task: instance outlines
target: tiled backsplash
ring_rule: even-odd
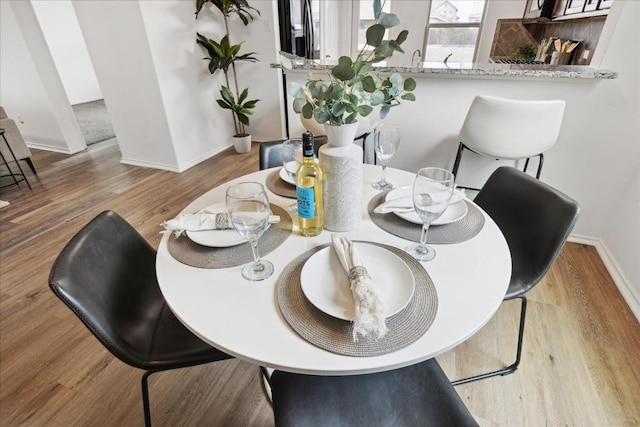
[[[543,38],[558,37],[563,40],[581,41],[573,56],[572,65],[589,65],[594,50],[597,44],[606,19],[606,16],[561,21],[539,22],[534,23],[520,19],[504,19],[498,20],[490,54],[491,58],[499,59],[516,58],[518,49],[527,45],[531,45],[537,49]],[[584,51],[590,52],[585,59]]]

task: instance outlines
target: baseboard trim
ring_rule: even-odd
[[[74,154],[84,150],[86,146],[80,149],[73,150],[68,147],[62,147],[39,143],[27,142],[27,146],[31,149],[35,149],[54,152],[65,154]]]
[[[178,173],[182,171],[174,166],[164,164],[149,162],[126,158],[127,157],[121,157],[120,163],[129,165],[149,168],[163,170]]]
[[[605,244],[599,239],[587,236],[571,234],[568,240],[570,242],[594,246],[617,287],[638,321],[640,323],[640,298],[634,293],[626,276]]]
[[[183,172],[192,167],[208,159],[233,146],[232,142],[217,149],[191,160],[190,162],[182,164],[178,166],[169,165],[143,161],[122,157],[119,163],[136,166],[145,167],[169,171],[179,173]]]

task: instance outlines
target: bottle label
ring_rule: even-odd
[[[315,203],[314,196],[314,188],[307,188],[297,187],[297,194],[298,216],[305,219],[314,219],[315,215],[314,216],[315,211],[314,207]]]

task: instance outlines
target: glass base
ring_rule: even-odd
[[[373,184],[372,183],[372,187],[377,190],[388,190],[393,189],[393,184],[390,183],[382,180]]]
[[[416,259],[420,261],[429,261],[434,259],[436,255],[435,249],[429,245],[424,245],[417,243],[406,247],[405,251]]]
[[[297,203],[293,203],[287,207],[287,211],[290,213],[298,215],[298,208]]]
[[[253,281],[258,281],[266,279],[272,275],[274,271],[274,267],[272,263],[266,260],[262,260],[257,264],[253,262],[246,265],[242,270],[242,276],[246,279]]]

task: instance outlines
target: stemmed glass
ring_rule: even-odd
[[[242,182],[229,187],[226,192],[226,204],[229,217],[231,223],[239,234],[250,242],[254,261],[243,268],[242,275],[246,279],[254,281],[263,280],[271,276],[274,270],[273,264],[268,261],[260,259],[258,248],[258,240],[267,228],[270,212],[269,200],[263,185],[256,182]]]
[[[400,130],[399,126],[391,124],[379,124],[374,131],[374,144],[375,152],[382,165],[382,173],[380,181],[372,184],[372,188],[379,190],[388,190],[393,188],[393,185],[385,180],[385,172],[387,164],[396,152],[400,142]]]
[[[295,183],[297,169],[303,161],[302,144],[302,139],[290,139],[283,142],[282,151],[282,156],[283,166],[288,177]]]
[[[417,172],[413,186],[412,195],[414,207],[417,214],[423,222],[422,232],[420,242],[407,247],[406,251],[419,261],[429,261],[435,258],[436,252],[432,247],[426,244],[427,234],[430,224],[435,220],[440,217],[447,208],[451,199],[454,189],[454,175],[449,171],[444,169],[428,167],[421,169]]]
[[[302,139],[290,139],[283,142],[282,151],[282,158],[284,171],[289,178],[295,185],[297,168],[300,166],[303,160],[303,154]],[[287,208],[289,212],[297,214],[297,203],[293,203]]]

